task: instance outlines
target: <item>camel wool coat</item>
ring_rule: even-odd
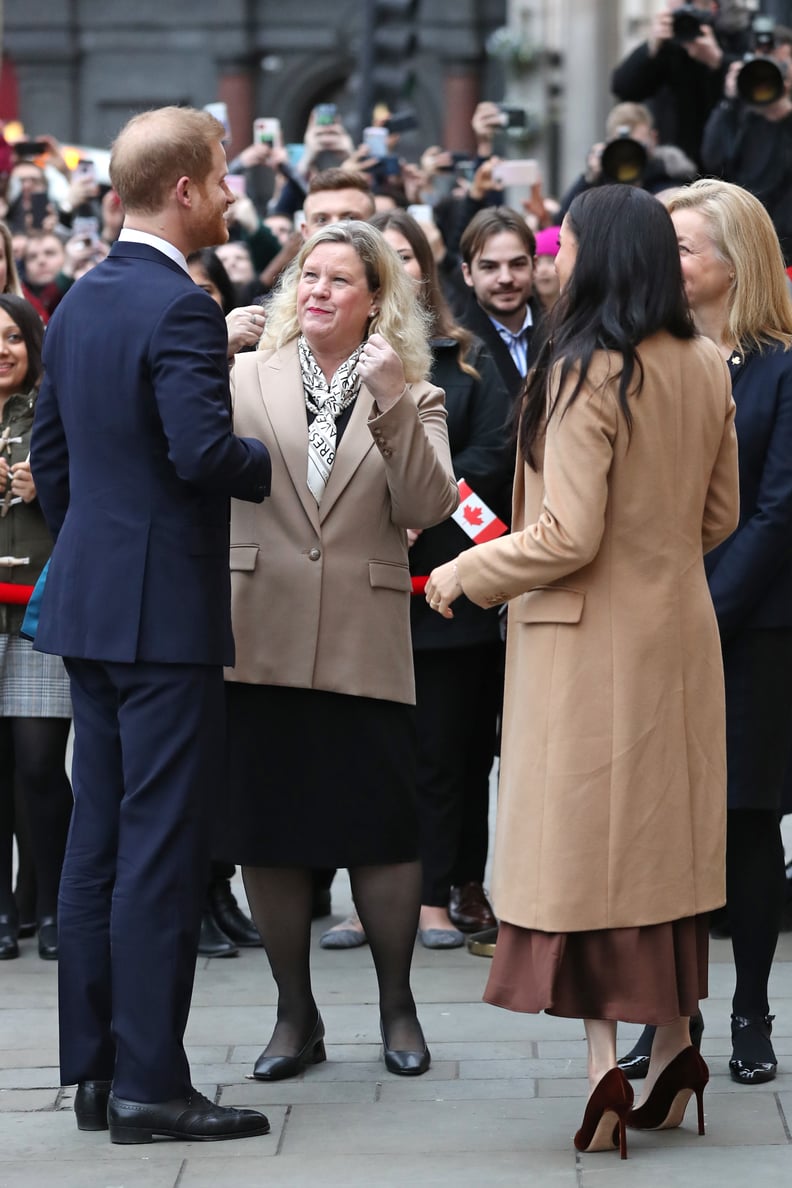
[[[738,522],[737,450],[729,373],[715,346],[703,338],[679,340],[662,331],[640,344],[644,386],[631,400],[632,435],[617,401],[619,356],[596,353],[585,386],[569,409],[563,410],[573,377],[546,426],[538,473],[517,462],[512,534],[463,553],[456,562],[466,596],[484,607],[509,601],[506,686],[493,886],[494,909],[501,920],[540,931],[563,932],[649,925],[703,913],[724,903],[726,787],[724,691],[719,634],[704,572],[703,554],[731,534]]]
[[[385,413],[378,413],[370,392],[361,385],[319,507],[307,484],[308,423],[296,338],[278,351],[264,350],[237,356],[232,373],[235,430],[265,442],[272,460],[272,497],[265,511],[232,499],[230,559],[236,666],[225,671],[229,681],[314,689],[414,704],[415,691],[410,631],[411,578],[409,573],[406,529],[428,527],[449,517],[460,499],[450,454],[443,391],[427,382],[409,384],[400,400]]]

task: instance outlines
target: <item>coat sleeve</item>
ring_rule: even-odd
[[[242,500],[261,502],[270,491],[271,465],[267,449],[259,440],[236,437],[232,430],[226,353],[227,341],[224,321],[217,305],[196,287],[195,293],[185,292],[165,310],[152,335],[149,350],[149,359],[154,395],[168,446],[169,458],[180,478],[206,491],[222,493]]]
[[[563,390],[556,409],[547,425],[544,454],[542,511],[538,520],[525,529],[465,551],[457,559],[459,577],[466,597],[482,607],[497,605],[538,586],[549,584],[585,566],[596,557],[604,532],[610,470],[619,415],[612,394],[602,390],[595,392],[586,384],[570,407],[565,409],[566,394]],[[569,377],[568,388],[574,384],[574,377]]]
[[[669,60],[668,50],[664,47],[654,57],[649,54],[648,43],[644,42],[633,51],[614,69],[611,79],[611,91],[621,101],[639,102],[652,97],[669,78],[668,64]]]
[[[54,380],[46,371],[37,399],[31,442],[30,460],[38,501],[54,542],[62,526],[69,505],[70,493],[68,448],[59,410]]]
[[[448,518],[459,503],[459,493],[454,474],[450,451],[443,391],[428,384],[408,385],[400,399],[385,413],[372,412],[368,424],[385,466],[387,482],[391,497],[392,521],[402,528],[427,528]]]
[[[744,520],[718,553],[714,568],[708,573],[710,589],[722,637],[726,637],[739,628],[780,570],[789,561],[792,543],[792,357],[778,376],[775,413],[767,444],[754,509]]]
[[[705,554],[722,542],[736,529],[739,519],[739,479],[737,441],[734,423],[736,408],[731,392],[731,385],[727,377],[726,402],[726,411],[722,439],[711,475],[706,500],[702,525],[702,545]]]

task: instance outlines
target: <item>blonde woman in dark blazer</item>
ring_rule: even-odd
[[[217,855],[243,864],[247,895],[279,989],[277,1027],[253,1071],[258,1080],[281,1080],[324,1058],[324,1028],[311,990],[309,961],[313,868],[348,866],[357,909],[370,942],[379,983],[381,1026],[387,1067],[394,1073],[418,1075],[429,1067],[429,1055],[417,1016],[408,978],[421,898],[415,796],[414,686],[409,621],[410,583],[406,531],[446,519],[458,501],[447,437],[443,392],[425,382],[430,362],[424,321],[398,257],[374,227],[354,221],[321,230],[304,245],[269,310],[260,351],[237,357],[233,370],[235,422],[265,442],[272,456],[274,497],[266,515],[251,514],[240,502],[233,505],[231,561],[237,666],[228,672],[229,797]]]

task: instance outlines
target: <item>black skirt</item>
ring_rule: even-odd
[[[728,809],[757,809],[781,811],[785,782],[789,777],[792,735],[792,629],[788,628],[747,629],[729,638],[723,649],[726,701]]]
[[[343,867],[409,862],[418,858],[418,826],[415,800],[416,750],[414,707],[405,704],[322,691],[227,682],[227,783],[215,832],[214,856],[220,860],[254,866]]]

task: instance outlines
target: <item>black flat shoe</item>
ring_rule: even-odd
[[[160,1103],[139,1103],[118,1098],[111,1092],[108,1104],[108,1119],[111,1142],[119,1144],[151,1143],[156,1135],[187,1141],[216,1141],[269,1134],[270,1126],[266,1117],[257,1111],[220,1106],[213,1103],[193,1089],[188,1097]]]
[[[2,913],[0,917],[0,960],[8,960],[18,958],[19,954],[18,937],[19,933],[17,917],[15,913]]]
[[[650,1061],[651,1049],[656,1029],[652,1026],[646,1026],[633,1047],[626,1055],[617,1061],[617,1066],[629,1080],[644,1079],[647,1075]],[[704,1028],[703,1018],[700,1011],[690,1018],[690,1036],[691,1044],[698,1052],[700,1049]]]
[[[197,954],[208,957],[217,958],[229,958],[238,956],[238,948],[218,925],[213,915],[207,909],[202,916]]]
[[[111,1080],[89,1080],[78,1083],[74,1101],[74,1111],[78,1129],[82,1131],[103,1131],[108,1129],[108,1105],[111,1089]]]
[[[771,1043],[772,1023],[774,1016],[770,1015],[747,1018],[733,1015],[731,1022],[733,1053],[728,1065],[733,1081],[742,1084],[758,1084],[768,1082],[776,1078],[777,1060]]]
[[[326,1060],[325,1046],[323,1042],[325,1031],[321,1016],[317,1015],[317,1019],[309,1038],[298,1053],[293,1056],[268,1056],[262,1053],[255,1063],[253,1073],[254,1080],[273,1081],[294,1077],[309,1065],[321,1063]]]
[[[430,1051],[424,1042],[423,1050],[393,1050],[388,1047],[382,1021],[380,1025],[385,1065],[388,1071],[397,1075],[408,1076],[416,1076],[421,1075],[429,1069],[431,1061]]]
[[[38,922],[38,947],[39,957],[44,960],[57,960],[58,954],[57,920],[55,916],[46,916],[40,918]]]
[[[233,944],[242,947],[261,947],[262,943],[260,935],[253,921],[242,912],[232,891],[230,883],[227,879],[219,879],[211,884],[209,891],[209,902],[211,913],[217,926]]]

